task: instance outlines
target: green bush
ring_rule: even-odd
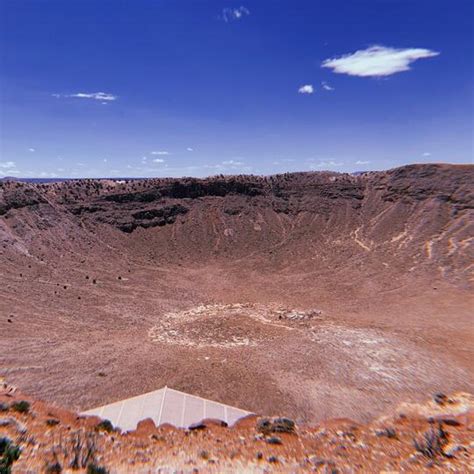
[[[30,403],[24,400],[16,402],[15,402],[11,405],[11,409],[19,413],[28,413],[30,409]]]
[[[93,463],[90,463],[87,467],[87,474],[108,474],[108,470],[104,467],[99,466]]]
[[[0,440],[0,474],[11,474],[11,467],[15,461],[19,459],[21,453],[21,449],[17,445],[13,444],[9,438],[3,437]]]
[[[96,426],[96,430],[99,431],[113,432],[114,428],[112,424],[109,420],[103,420]]]

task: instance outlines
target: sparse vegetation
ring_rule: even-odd
[[[57,465],[66,467],[69,469],[84,469],[90,464],[95,462],[95,458],[97,451],[95,434],[82,430],[80,430],[75,432],[67,439],[60,438],[57,444],[54,445],[51,453],[52,455],[51,466]]]
[[[267,440],[266,440],[268,444],[280,445],[282,444],[282,440],[278,437],[274,436],[267,438]]]
[[[439,457],[444,455],[444,447],[447,443],[448,437],[447,433],[443,429],[441,423],[438,423],[436,427],[432,425],[430,430],[424,433],[423,439],[414,439],[413,442],[415,449],[429,459],[434,460]]]
[[[0,474],[10,474],[13,463],[19,459],[21,452],[20,447],[14,444],[10,439],[6,437],[2,437],[0,440]]]
[[[115,429],[114,428],[112,424],[109,420],[103,420],[96,426],[96,430],[99,431],[111,432]]]
[[[257,421],[257,430],[264,434],[277,433],[294,433],[295,429],[295,424],[293,420],[286,418],[276,418],[272,420],[268,418],[263,418]]]
[[[433,397],[434,402],[440,405],[441,405],[445,404],[448,400],[448,397],[443,393],[437,392],[439,393],[435,393]]]
[[[395,429],[391,428],[386,428],[382,429],[376,430],[375,434],[378,436],[384,436],[390,439],[396,439],[397,437],[397,435]]]
[[[277,419],[273,420],[273,425],[272,430],[273,432],[286,433],[293,433],[295,430],[295,424],[293,420],[286,418],[275,418]]]
[[[46,464],[45,469],[45,473],[48,474],[61,474],[62,470],[62,466],[61,465],[58,461],[53,461],[55,462],[47,463]]]
[[[108,474],[109,471],[104,467],[96,465],[95,463],[91,463],[87,466],[87,470],[86,473],[89,474]]]
[[[205,450],[201,450],[199,453],[199,457],[202,459],[206,460],[209,459],[210,455],[209,455],[208,451]]]
[[[27,401],[23,400],[21,401],[15,402],[11,404],[11,409],[19,413],[28,413],[30,409],[30,403]]]
[[[46,420],[46,424],[49,426],[55,426],[59,424],[60,423],[58,419],[52,418]]]

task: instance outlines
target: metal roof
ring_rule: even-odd
[[[147,418],[151,418],[157,426],[165,423],[169,423],[177,427],[185,428],[206,418],[220,419],[230,425],[242,418],[252,413],[250,412],[182,392],[166,387],[141,395],[85,411],[82,415],[93,415],[109,420],[114,426],[126,431],[136,429],[138,422]]]

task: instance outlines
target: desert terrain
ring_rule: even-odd
[[[364,423],[404,402],[420,402],[436,392],[474,391],[472,306],[474,165],[412,165],[388,171],[356,175],[332,173],[293,173],[267,177],[221,176],[205,179],[79,180],[42,184],[4,180],[0,185],[0,375],[29,395],[60,407],[80,411],[167,386],[264,415],[287,416],[299,423],[310,424],[340,416]]]
[[[40,473],[84,472],[88,474],[155,473],[288,473],[318,472],[328,474],[344,473],[415,472],[472,472],[474,465],[472,461],[474,421],[474,397],[468,393],[439,394],[421,403],[404,403],[368,423],[361,424],[346,418],[323,421],[311,426],[295,424],[293,420],[283,417],[262,417],[251,415],[241,419],[231,426],[217,420],[205,419],[185,429],[163,424],[157,427],[150,418],[143,420],[135,430],[122,432],[106,421],[96,417],[84,416],[35,399],[0,380],[0,467],[5,473],[11,468],[14,473]]]

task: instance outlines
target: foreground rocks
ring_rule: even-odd
[[[396,412],[364,425],[345,419],[325,421],[313,427],[298,426],[288,418],[265,418],[250,416],[229,427],[214,420],[206,420],[189,430],[179,429],[166,425],[156,427],[151,420],[142,421],[136,431],[123,433],[94,417],[85,417],[33,400],[4,383],[0,391],[0,438],[4,456],[10,456],[9,461],[13,472],[89,472],[100,473],[157,472],[294,472],[470,472],[474,467],[472,458],[474,447],[474,396],[462,393],[444,397],[441,405],[438,399],[422,405],[404,404]]]

